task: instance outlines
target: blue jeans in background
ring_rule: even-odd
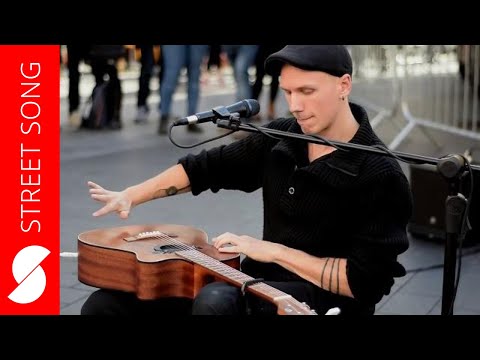
[[[226,54],[230,63],[233,68],[235,81],[237,86],[236,93],[236,100],[238,101],[252,98],[252,86],[250,85],[249,78],[248,69],[255,65],[255,60],[259,47],[258,45],[222,45],[222,49]]]
[[[160,111],[163,117],[169,117],[171,109],[172,98],[178,84],[178,79],[182,68],[186,67],[188,76],[188,107],[186,116],[196,113],[199,98],[200,88],[200,78],[202,61],[208,53],[208,45],[161,45],[161,52],[163,61],[162,80],[160,87]]]

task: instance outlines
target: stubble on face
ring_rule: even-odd
[[[297,120],[304,133],[310,135],[315,134],[320,135],[328,133],[331,126],[338,112],[338,94],[339,90],[337,78],[326,73],[318,71],[309,71],[300,69],[290,65],[285,65],[282,69],[280,80],[280,87],[284,90],[286,98],[290,111]]]

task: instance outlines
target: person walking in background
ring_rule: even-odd
[[[201,69],[204,59],[208,54],[208,45],[162,45],[161,50],[163,63],[162,80],[160,87],[160,111],[161,115],[158,130],[158,134],[166,134],[171,117],[171,111],[172,99],[177,87],[181,70],[186,67],[188,79],[187,88],[187,116],[196,113],[200,94],[200,81]],[[188,130],[194,132],[199,132],[203,131],[197,124],[189,124]]]
[[[211,82],[212,76],[216,76],[216,81],[220,87],[224,87],[225,85],[223,77],[223,69],[228,62],[226,55],[222,50],[221,45],[211,44],[209,47],[209,51],[208,56],[203,67],[203,73],[201,79],[201,84],[206,85]]]
[[[68,88],[69,116],[68,121],[70,127],[77,128],[80,126],[81,119],[80,106],[80,94],[79,90],[80,80],[80,71],[79,66],[82,61],[88,61],[88,57],[90,49],[90,45],[66,44],[67,52],[67,61],[68,77],[69,81]]]
[[[139,80],[139,89],[137,95],[137,113],[134,122],[138,124],[142,124],[147,122],[150,111],[150,108],[147,101],[151,91],[150,85],[151,79],[155,69],[155,65],[158,64],[159,68],[158,76],[159,86],[161,83],[162,70],[161,59],[161,53],[156,60],[154,48],[155,49],[154,45],[144,45],[136,45],[136,47],[140,52],[140,62],[141,66]]]
[[[251,277],[306,303],[320,315],[335,307],[341,309],[341,315],[374,315],[376,305],[385,295],[389,294],[396,278],[405,276],[406,272],[398,257],[409,248],[407,225],[412,212],[412,196],[408,180],[396,159],[362,151],[346,151],[333,146],[312,143],[289,137],[284,139],[255,132],[240,140],[181,157],[175,164],[151,178],[119,191],[110,190],[90,181],[88,187],[91,198],[102,205],[92,216],[100,216],[112,213],[125,220],[139,205],[153,200],[190,192],[194,197],[209,191],[220,194],[222,189],[250,193],[262,189],[263,233],[261,239],[242,234],[223,233],[212,239],[212,244],[219,252],[242,254],[241,271]],[[348,100],[352,90],[352,59],[343,45],[288,45],[267,58],[267,65],[281,66],[280,84],[293,117],[277,119],[268,123],[268,128],[300,135],[313,135],[334,141],[387,148],[372,129],[366,109]],[[100,289],[92,293],[82,306],[81,315],[149,315],[162,314],[227,315],[276,315],[276,306],[249,292],[242,294],[242,288],[223,281],[213,281],[202,287],[193,299],[166,297],[147,301],[139,299],[134,293],[108,289]]]
[[[286,45],[270,45],[260,44],[255,60],[256,74],[256,78],[253,85],[252,98],[258,100],[262,91],[264,76],[268,74],[271,78],[269,93],[268,110],[267,114],[268,120],[272,120],[276,117],[275,108],[275,102],[279,87],[279,79],[281,67],[279,64],[274,64],[269,67],[267,73],[265,70],[265,62],[268,56],[284,47]]]
[[[239,101],[246,99],[252,98],[252,87],[250,83],[248,70],[255,64],[255,58],[257,54],[259,46],[257,45],[223,45],[222,49],[226,54],[234,72],[234,77],[236,84],[236,100]]]

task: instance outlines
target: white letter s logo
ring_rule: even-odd
[[[12,268],[12,273],[19,286],[7,297],[15,303],[24,304],[36,301],[44,292],[46,285],[46,276],[44,270],[40,265],[43,260],[50,254],[49,250],[41,246],[33,245],[24,248],[18,252],[13,261]]]

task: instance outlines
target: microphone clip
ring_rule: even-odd
[[[240,113],[236,112],[230,113],[226,107],[224,106],[219,106],[212,109],[212,112],[216,115],[217,119],[215,122],[218,126],[217,120],[228,120],[228,125],[224,125],[230,129],[234,130],[238,130],[239,126],[241,123],[241,118]]]
[[[228,110],[226,106],[218,106],[214,108],[213,107],[212,111],[216,116],[219,119],[223,119],[227,120],[230,119],[231,115],[232,115]]]

